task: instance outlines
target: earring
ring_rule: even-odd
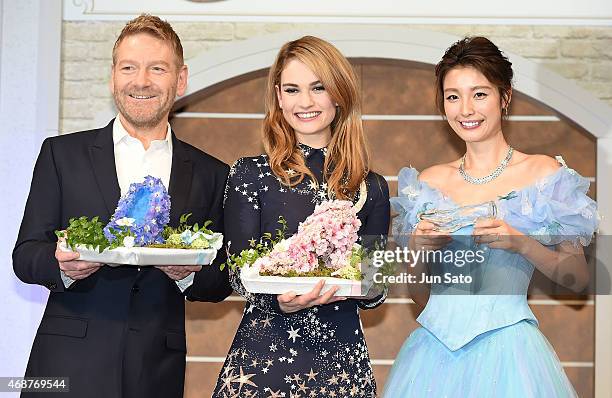
[[[507,105],[504,109],[505,115],[507,118],[508,116],[508,107]]]

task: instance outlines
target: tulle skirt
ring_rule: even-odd
[[[536,325],[528,321],[521,321],[516,324],[484,333],[457,351],[451,351],[427,330],[421,327],[415,330],[402,346],[389,375],[383,395],[384,398],[490,398],[556,398],[577,397],[576,393],[568,379],[553,349]]]

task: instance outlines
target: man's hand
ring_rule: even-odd
[[[188,266],[166,265],[164,266],[158,266],[154,267],[157,268],[164,272],[171,279],[176,281],[181,280],[185,278],[193,272],[197,272],[202,269],[202,265],[194,266]]]
[[[78,280],[86,278],[98,270],[104,264],[98,263],[78,260],[79,256],[80,256],[78,252],[65,252],[59,249],[59,241],[55,253],[55,257],[58,261],[59,267],[64,273],[65,275],[74,280]]]

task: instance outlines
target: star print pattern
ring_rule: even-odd
[[[386,294],[369,300],[349,299],[288,314],[281,312],[275,295],[248,293],[242,285],[237,272],[230,272],[230,281],[235,291],[247,300],[242,320],[219,376],[213,397],[289,398],[294,397],[376,397],[376,386],[357,308],[370,308],[382,303]],[[225,230],[232,254],[248,247],[250,239],[257,241],[266,232],[273,232],[279,227],[278,216],[282,215],[287,222],[288,233],[294,233],[299,223],[312,213],[316,204],[327,199],[327,186],[322,179],[322,171],[327,149],[315,149],[299,144],[307,164],[319,182],[306,179],[294,187],[283,186],[277,177],[272,174],[266,155],[239,159],[232,167],[225,193]],[[388,190],[383,178],[371,172],[365,181],[368,187],[367,200],[358,215],[363,223],[359,234],[386,235],[389,222]]]

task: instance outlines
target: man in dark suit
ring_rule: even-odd
[[[154,16],[142,15],[127,24],[116,41],[113,53],[111,89],[120,115],[103,128],[45,139],[36,164],[23,220],[13,255],[14,271],[23,282],[44,285],[51,291],[43,317],[35,338],[26,372],[26,377],[69,377],[70,392],[61,397],[95,398],[128,397],[183,397],[186,347],[184,320],[184,297],[205,301],[221,301],[231,293],[226,270],[220,272],[218,264],[224,260],[221,251],[213,266],[197,267],[165,266],[160,267],[110,266],[78,260],[78,253],[57,251],[54,231],[65,229],[71,217],[98,216],[106,224],[114,211],[121,193],[148,174],[161,178],[168,187],[171,198],[170,225],[178,226],[180,214],[192,213],[191,221],[213,220],[212,229],[222,232],[223,193],[228,171],[227,165],[176,138],[168,125],[169,113],[176,97],[186,92],[187,76],[180,40],[169,24]],[[36,396],[25,392],[21,396]]]

